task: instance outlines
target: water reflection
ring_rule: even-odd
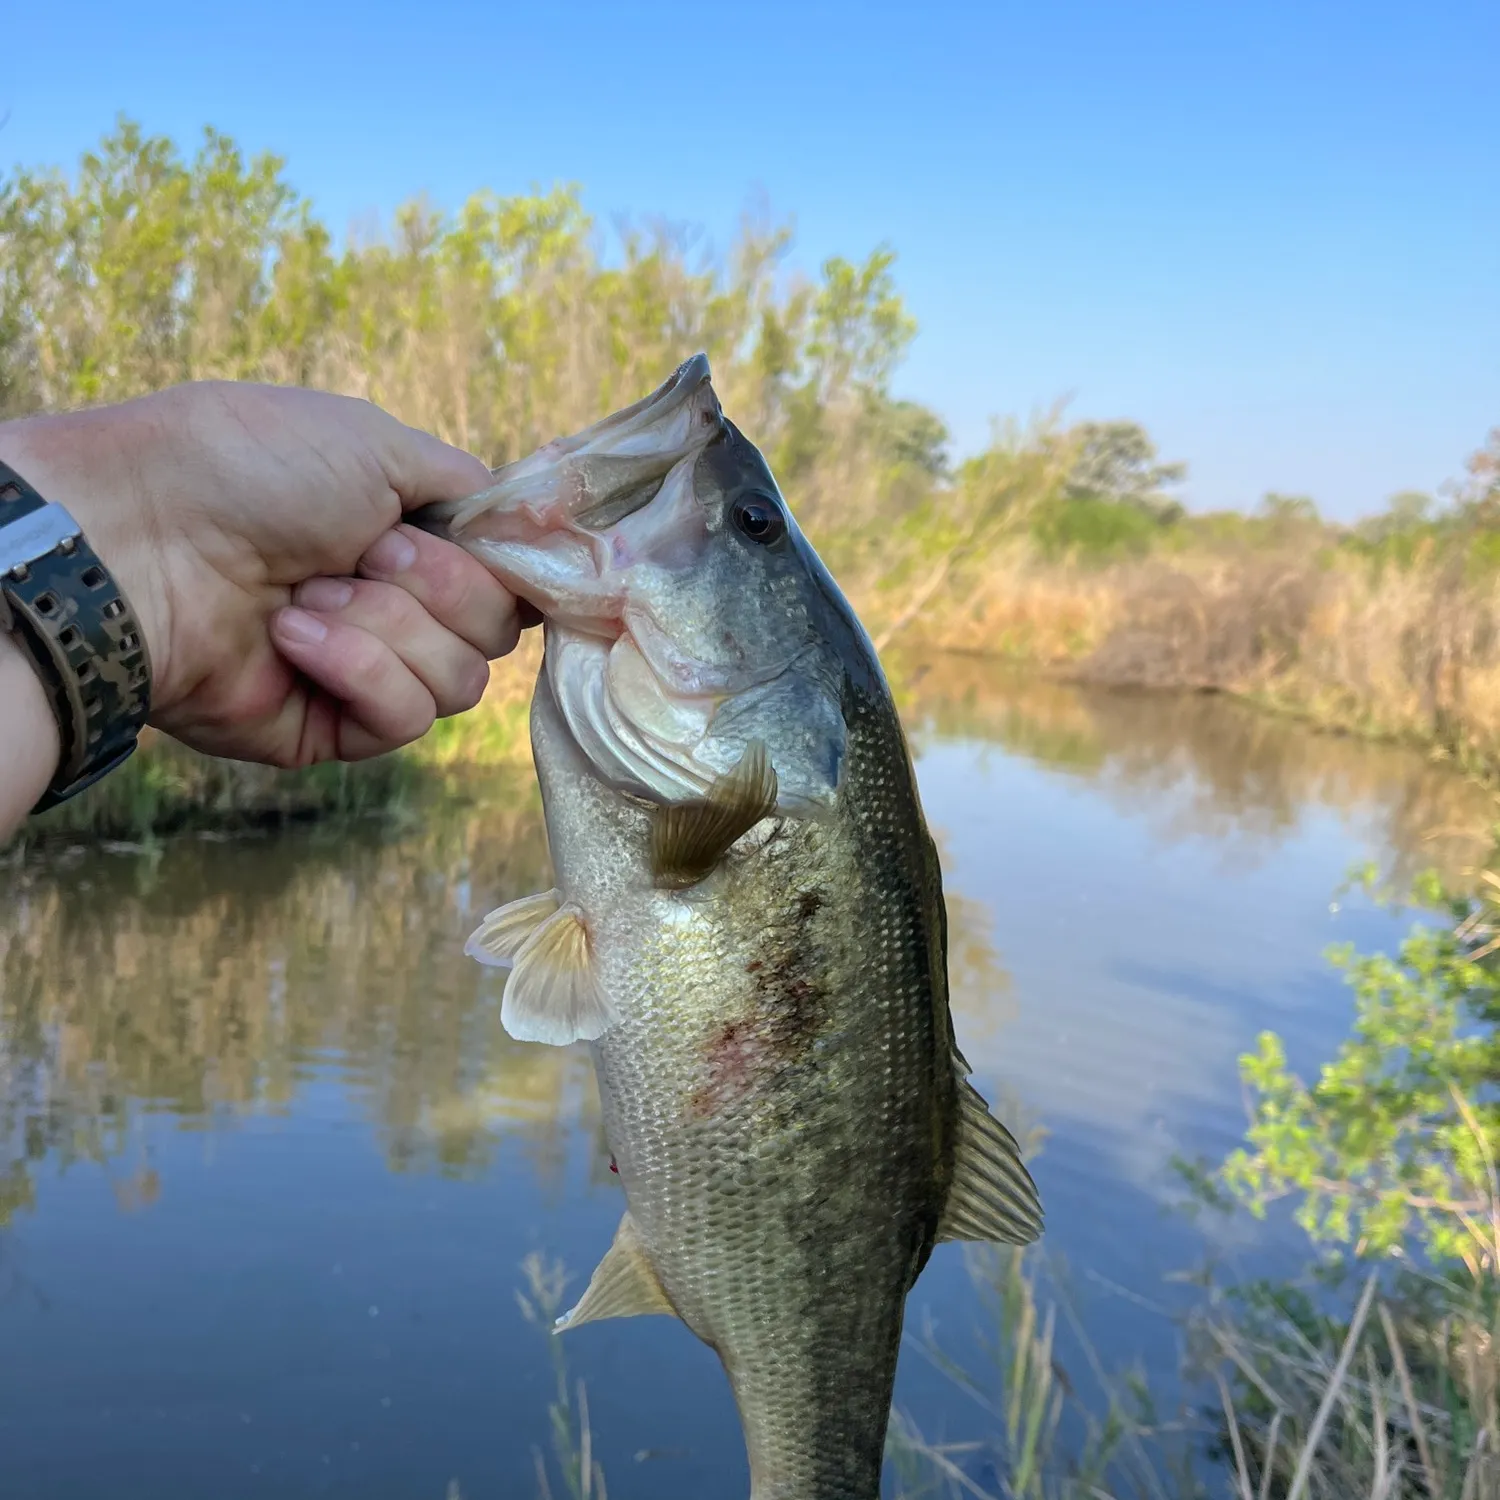
[[[80,1394],[79,1369],[133,1371],[141,1337],[161,1337],[174,1349],[150,1412],[164,1451],[197,1454],[221,1494],[442,1494],[451,1452],[484,1450],[494,1494],[527,1493],[530,1445],[543,1431],[548,1354],[516,1343],[516,1322],[485,1324],[501,1369],[456,1351],[476,1320],[508,1305],[522,1246],[544,1235],[582,1276],[607,1243],[618,1210],[585,1056],[514,1043],[499,1028],[497,977],[463,958],[474,919],[551,879],[534,779],[491,771],[407,826],[292,831],[276,837],[171,843],[155,858],[78,852],[55,855],[11,874],[0,921],[0,1341],[22,1352],[22,1366],[0,1367],[0,1450],[24,1469],[39,1500],[99,1493],[106,1470],[38,1435],[49,1420],[104,1441],[104,1419]],[[999,676],[990,664],[965,660],[896,666],[926,796],[949,872],[952,985],[961,1043],[990,1089],[1001,1089],[1051,1139],[1038,1170],[1048,1199],[1050,1240],[1076,1263],[1148,1292],[1192,1254],[1185,1232],[1167,1236],[1153,1216],[1162,1164],[1174,1148],[1229,1144],[1238,1128],[1234,1052],[1266,1023],[1312,1054],[1343,1030],[1338,984],[1316,965],[1331,883],[1350,858],[1375,853],[1390,871],[1436,864],[1459,875],[1483,848],[1472,831],[1488,822],[1489,799],[1412,752],[1322,736],[1217,699],[1101,693]],[[279,1423],[280,1478],[248,1449],[236,1482],[210,1467],[230,1442],[185,1392],[272,1325],[287,1369],[307,1357],[330,1360],[316,1403],[325,1427],[362,1390],[360,1370],[388,1384],[401,1345],[384,1336],[334,1359],[331,1266],[348,1255],[351,1214],[367,1242],[372,1289],[360,1294],[352,1326],[414,1285],[432,1345],[411,1346],[403,1359],[421,1388],[448,1391],[442,1412],[399,1425],[407,1469],[369,1465],[331,1479],[323,1430],[303,1434],[290,1376],[273,1362],[223,1398],[223,1420]],[[734,1490],[740,1458],[728,1397],[710,1359],[673,1325],[592,1331],[576,1356],[588,1366],[604,1451],[677,1450],[698,1424],[697,1469],[610,1474],[610,1493],[659,1497]],[[143,1300],[113,1334],[103,1311],[126,1227],[159,1223],[128,1296]],[[228,1302],[158,1283],[151,1266],[216,1265],[259,1246]],[[199,1473],[154,1457],[156,1447],[108,1472],[119,1500],[146,1500]],[[946,1317],[973,1320],[957,1263],[945,1251],[918,1290]],[[940,1413],[946,1396],[932,1375],[902,1367],[915,1410]],[[59,1185],[103,1172],[110,1194],[84,1202]],[[1116,1342],[1128,1354],[1156,1335],[1122,1317]],[[375,1176],[362,1169],[355,1141],[372,1141],[380,1154]],[[506,1380],[508,1414],[498,1427],[484,1413]],[[68,1342],[52,1309],[71,1304],[79,1321]],[[188,1330],[204,1317],[217,1320],[203,1342]]]
[[[1313,732],[1291,718],[1268,714],[1220,695],[1091,689],[1001,671],[981,657],[949,657],[894,665],[905,716],[918,743],[971,739],[1086,778],[1095,792],[1117,804],[1149,811],[1159,836],[1233,841],[1237,857],[1266,858],[1313,813],[1334,812],[1385,856],[1385,876],[1402,885],[1422,869],[1435,868],[1454,885],[1471,881],[1476,860],[1487,853],[1497,810],[1494,797],[1476,782],[1413,750],[1349,736]]]
[[[553,1148],[559,1107],[584,1071],[576,1055],[510,1043],[486,1001],[482,975],[453,942],[473,910],[549,883],[550,874],[540,808],[531,777],[497,779],[476,807],[455,803],[426,810],[420,828],[398,837],[369,828],[221,842],[183,839],[155,859],[100,855],[65,857],[24,872],[13,884],[0,931],[0,1214],[31,1201],[28,1163],[102,1161],[126,1152],[134,1113],[168,1112],[188,1126],[226,1122],[247,1106],[286,1110],[313,1073],[333,1068],[363,1104],[394,1169],[479,1170],[494,1139],[488,1121],[514,1123],[542,1155]],[[498,1074],[505,1087],[487,1089],[484,1112],[466,1116],[453,1105]],[[121,1191],[135,1205],[150,1200],[149,1178]]]

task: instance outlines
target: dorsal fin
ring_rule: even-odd
[[[652,840],[653,873],[660,886],[687,887],[706,877],[736,840],[776,809],[779,784],[764,742],[751,740],[736,767],[715,779],[704,798],[668,805],[656,811]]]
[[[985,1102],[967,1078],[968,1069],[956,1053],[954,1063],[958,1086],[958,1127],[953,1180],[938,1232],[939,1241],[968,1241],[1028,1244],[1040,1237],[1043,1225],[1042,1207],[1036,1186],[1021,1159],[1020,1147],[1007,1129],[991,1115]]]

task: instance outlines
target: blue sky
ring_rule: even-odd
[[[188,143],[206,122],[289,158],[289,175],[337,228],[424,192],[449,207],[472,191],[577,181],[596,216],[661,214],[727,244],[742,211],[759,193],[797,224],[796,261],[811,269],[830,252],[859,256],[884,240],[897,249],[899,282],[921,329],[898,386],[943,413],[961,450],[982,445],[990,415],[1023,415],[1069,396],[1074,415],[1143,421],[1168,457],[1186,460],[1194,505],[1252,504],[1266,489],[1312,494],[1335,516],[1373,508],[1397,488],[1439,486],[1500,420],[1500,119],[1494,98],[1500,3],[1464,3],[1053,4],[458,5],[316,4],[10,6],[0,87],[0,164],[71,164],[123,111]]]

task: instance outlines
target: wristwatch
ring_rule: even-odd
[[[56,776],[33,812],[42,812],[79,793],[129,758],[149,711],[151,672],[146,642],[122,589],[90,547],[76,521],[62,505],[48,502],[10,466],[0,461],[0,630],[8,631],[28,655],[46,687],[59,729],[61,753]]]

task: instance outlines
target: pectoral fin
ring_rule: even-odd
[[[765,744],[751,740],[736,767],[715,779],[704,798],[662,807],[656,812],[652,843],[653,871],[659,885],[683,888],[705,878],[737,839],[776,809],[779,784]]]
[[[513,964],[518,950],[527,938],[560,907],[560,893],[554,889],[513,901],[489,913],[468,940],[464,952],[485,965],[507,967]]]
[[[579,908],[564,904],[538,926],[516,951],[502,999],[501,1020],[506,1031],[516,1039],[563,1046],[579,1040],[596,1040],[619,1018],[595,979],[587,931]]]
[[[622,1218],[612,1245],[597,1267],[586,1290],[574,1308],[557,1320],[553,1331],[562,1332],[587,1322],[610,1318],[660,1314],[677,1315],[647,1259],[632,1217],[627,1210]]]
[[[1020,1148],[1008,1130],[991,1115],[984,1100],[966,1078],[967,1068],[957,1059],[959,1114],[954,1176],[938,1232],[939,1241],[966,1241],[1029,1244],[1040,1237],[1043,1221],[1042,1208],[1036,1186],[1021,1159]]]

